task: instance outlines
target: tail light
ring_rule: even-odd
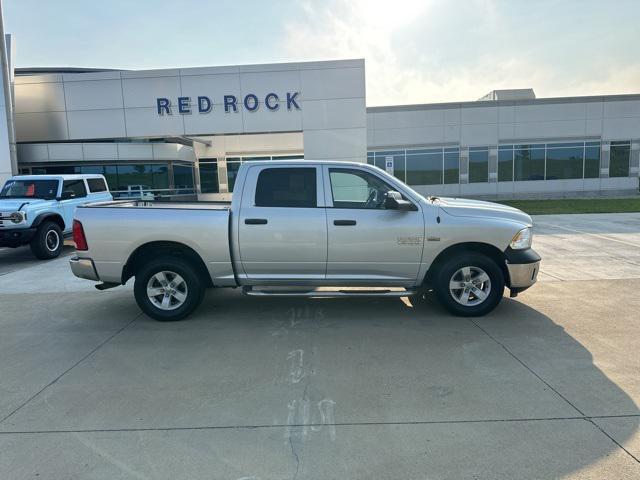
[[[73,239],[76,245],[76,250],[84,251],[88,250],[88,246],[83,228],[81,222],[77,220],[73,220],[73,225],[72,229],[73,233]]]

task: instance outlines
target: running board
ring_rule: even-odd
[[[326,290],[313,289],[309,290],[263,289],[255,289],[251,287],[243,287],[243,294],[250,296],[269,296],[292,297],[338,298],[339,297],[404,297],[414,295],[419,291],[412,289],[400,289],[396,290],[382,289],[360,289],[346,290],[342,289]]]

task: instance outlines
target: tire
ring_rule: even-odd
[[[63,234],[62,230],[58,224],[52,221],[44,221],[38,228],[36,233],[30,243],[30,247],[33,253],[37,258],[45,260],[58,257],[62,252],[64,244]]]
[[[436,296],[439,301],[448,311],[457,316],[470,317],[485,315],[494,309],[502,299],[505,284],[503,272],[493,259],[480,253],[465,253],[445,261],[438,269],[435,276],[433,285]]]
[[[202,301],[204,294],[204,284],[191,262],[180,257],[165,256],[151,261],[140,268],[135,276],[134,293],[137,304],[145,314],[158,321],[173,321],[182,320],[195,310]],[[156,295],[148,294],[148,289],[158,294]]]

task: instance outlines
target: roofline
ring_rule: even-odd
[[[600,102],[617,101],[640,100],[640,93],[635,94],[622,94],[590,96],[552,97],[545,98],[510,100],[479,100],[473,101],[418,104],[397,105],[366,107],[367,113],[408,111],[437,109],[448,108],[503,106],[528,105],[560,104],[565,103]]]
[[[305,165],[311,167],[314,165],[320,164],[324,165],[328,164],[351,165],[361,166],[364,165],[369,165],[365,162],[347,161],[324,159],[314,159],[307,158],[303,159],[297,159],[275,160],[266,161],[264,160],[243,161],[241,165],[283,165],[287,164],[292,165]],[[366,160],[366,157],[362,158]]]
[[[71,67],[16,67],[14,70],[16,76],[31,76],[49,74],[79,73],[92,73],[101,72],[124,71],[121,69],[99,68]]]
[[[331,64],[342,64],[333,68],[350,68],[345,66],[356,62],[364,64],[365,59],[361,57],[340,59],[328,60],[315,60],[257,63],[234,65],[214,65],[177,67],[155,68],[136,70],[113,68],[69,67],[16,67],[14,70],[16,76],[31,76],[51,74],[60,74],[71,73],[75,74],[103,72],[132,72],[136,73],[147,72],[159,72],[175,70],[178,71],[185,71],[201,69],[236,69],[242,73],[252,73],[254,67],[259,67],[257,71],[279,71],[280,67],[286,70],[293,70],[292,66],[301,65],[309,66],[321,64],[328,66]],[[262,70],[268,67],[276,67],[276,69]]]

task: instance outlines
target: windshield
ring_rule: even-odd
[[[58,186],[58,180],[34,180],[32,179],[18,180],[13,179],[6,182],[6,183],[0,192],[0,198],[28,198],[53,199],[56,197]]]

